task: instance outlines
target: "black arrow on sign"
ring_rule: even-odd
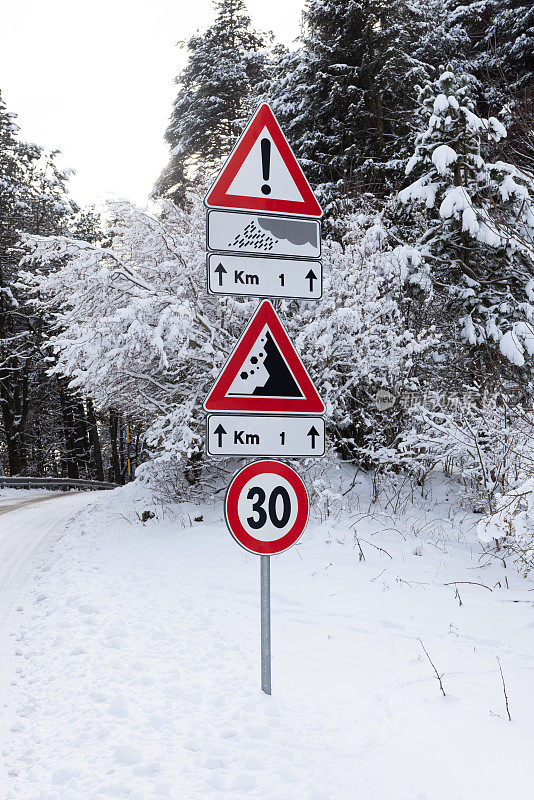
[[[217,428],[216,428],[214,432],[218,437],[218,448],[222,447],[223,439],[223,435],[227,434],[226,430],[223,428],[222,424],[219,424]]]
[[[223,273],[226,275],[227,271],[222,264],[223,263],[219,263],[217,267],[215,268],[214,272],[218,274],[219,278],[219,286],[222,286],[223,278]]]
[[[307,436],[311,436],[312,440],[312,449],[315,449],[315,441],[316,437],[321,436],[315,427],[313,425],[307,434]]]
[[[306,280],[307,278],[310,282],[310,291],[313,292],[313,283],[317,278],[317,277],[311,268],[305,277]]]

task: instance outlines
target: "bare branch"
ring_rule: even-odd
[[[496,656],[499,667],[502,682],[506,708],[507,713],[509,721],[513,721],[512,720],[509,707],[509,703],[507,693],[505,681],[500,661],[499,656]]]
[[[434,671],[436,678],[438,681],[440,689],[444,697],[446,696],[442,681],[442,677],[439,673],[435,665],[429,655],[420,637],[417,637],[425,654]]]

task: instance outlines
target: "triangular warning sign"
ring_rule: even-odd
[[[322,211],[269,105],[262,104],[248,125],[207,195],[205,200],[207,207],[247,210],[315,217],[322,217]]]
[[[260,305],[244,332],[204,404],[204,408],[209,411],[282,413],[303,414],[324,413],[324,405],[270,302],[265,300]]]

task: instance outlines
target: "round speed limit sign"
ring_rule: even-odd
[[[304,530],[308,519],[309,503],[307,492],[302,480],[295,471],[283,463],[272,460],[261,460],[248,465],[237,473],[228,487],[225,503],[225,514],[228,527],[235,540],[248,551],[260,555],[274,555],[282,552],[297,542]]]

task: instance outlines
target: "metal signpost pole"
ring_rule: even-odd
[[[271,625],[270,602],[270,556],[262,555],[260,557],[261,583],[260,589],[261,597],[261,687],[263,692],[268,695],[271,695]]]
[[[260,556],[261,685],[261,691],[271,696],[271,625],[270,602],[270,557],[286,551],[299,540],[306,526],[309,512],[309,497],[304,483],[299,475],[292,468],[280,461],[268,459],[250,463],[237,472],[232,479],[227,491],[224,504],[226,523],[235,541],[248,551]]]

